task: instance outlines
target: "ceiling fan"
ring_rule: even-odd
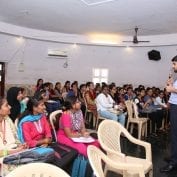
[[[146,41],[140,40],[142,41],[138,40],[137,35],[138,31],[138,27],[136,27],[134,28],[135,32],[135,36],[134,34],[133,39],[132,41],[121,41],[124,42],[133,42],[134,44],[138,44],[140,42],[149,42],[151,41]]]

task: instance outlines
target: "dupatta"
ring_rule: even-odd
[[[23,119],[19,122],[17,131],[18,137],[22,144],[23,142],[24,144],[24,140],[22,127],[23,123],[28,122],[32,122],[40,120],[42,118],[43,114],[39,114],[37,115],[28,115],[23,118],[21,118]]]

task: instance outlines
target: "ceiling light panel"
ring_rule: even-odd
[[[117,1],[115,0],[81,0],[82,2],[89,6],[91,6],[101,4],[107,3],[113,1]]]

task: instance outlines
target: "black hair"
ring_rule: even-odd
[[[62,109],[62,111],[66,111],[72,109],[73,104],[75,104],[77,100],[77,97],[75,96],[71,96],[67,97],[63,104]]]
[[[34,95],[34,98],[38,99],[37,100],[43,97],[42,96],[42,95],[47,93],[46,92],[44,89],[39,90],[41,91],[36,91]]]
[[[36,87],[37,86],[38,88],[40,81],[43,81],[42,77],[41,79],[40,77],[37,81]]]
[[[50,82],[46,82],[43,84],[43,88],[48,87],[50,86]]]
[[[173,62],[177,62],[177,55],[174,57],[173,57],[171,61]]]
[[[21,108],[19,100],[17,100],[17,95],[18,97],[19,92],[21,92],[21,88],[19,87],[11,87],[7,92],[7,99],[8,103],[11,107],[10,113],[11,112],[9,116],[13,121],[13,123],[18,116],[19,116]]]
[[[102,87],[102,91],[106,88],[108,88],[109,89],[107,85],[105,84],[103,84]]]
[[[109,87],[110,91],[111,90],[115,87],[117,87],[113,84],[110,84]]]
[[[87,85],[85,84],[81,84],[79,88],[80,90]]]
[[[72,89],[75,84],[77,86],[76,82],[74,82],[71,84],[71,87]]]
[[[57,85],[60,84],[61,86],[61,82],[56,82],[55,85],[55,89]]]
[[[89,86],[93,83],[91,82],[87,82],[86,85],[86,87],[91,87]]]
[[[67,80],[64,85],[65,86],[68,84],[70,84],[70,81]]]
[[[43,98],[41,97],[30,97],[27,103],[27,107],[25,111],[23,112],[19,118],[19,123],[21,119],[22,120],[25,116],[29,115],[33,115],[33,107],[37,107],[40,103],[42,100],[43,102]]]
[[[4,103],[6,99],[4,98],[6,97],[1,97],[0,95],[0,110],[1,108],[1,107]]]

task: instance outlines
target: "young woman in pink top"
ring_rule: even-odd
[[[91,143],[87,143],[75,142],[70,138],[82,137],[80,136],[86,137],[90,136],[89,135],[85,128],[84,121],[82,113],[80,109],[81,108],[81,104],[77,97],[73,96],[68,98],[67,98],[63,106],[63,113],[60,119],[59,126],[60,127],[57,133],[57,138],[59,143],[64,144],[73,148],[74,149],[75,149],[81,154],[87,157],[87,147],[90,145],[94,145],[98,147],[99,147],[99,144],[97,140]]]

